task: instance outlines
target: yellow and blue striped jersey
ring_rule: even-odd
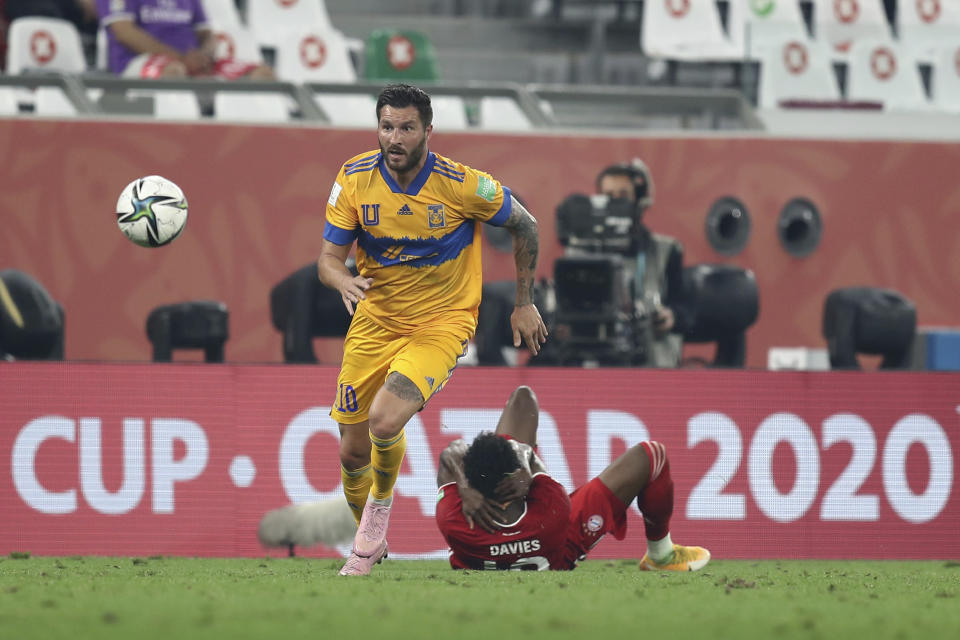
[[[384,328],[403,333],[467,313],[474,325],[481,296],[481,221],[499,226],[506,222],[511,212],[511,191],[489,175],[429,151],[424,167],[405,191],[401,188],[389,173],[378,150],[357,155],[342,166],[327,203],[324,238],[338,245],[357,243],[356,259],[359,274],[374,280],[359,308]]]

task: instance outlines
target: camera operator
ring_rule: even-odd
[[[648,365],[658,367],[677,367],[682,357],[682,333],[689,323],[688,316],[680,302],[682,291],[683,247],[675,238],[651,232],[645,223],[644,216],[653,203],[654,191],[650,171],[641,160],[635,158],[631,164],[615,164],[607,167],[596,177],[596,191],[613,199],[626,199],[636,208],[637,224],[634,229],[637,239],[637,253],[633,271],[633,295],[635,304],[643,303],[652,317],[653,337]]]
[[[588,363],[635,366],[676,367],[681,361],[683,332],[689,323],[688,314],[681,303],[683,258],[682,246],[675,238],[651,232],[645,223],[644,215],[653,202],[653,184],[649,170],[638,158],[632,162],[605,167],[596,178],[596,196],[572,194],[558,206],[557,232],[566,249],[555,265],[556,325],[552,331],[556,344],[556,355],[551,354],[558,364]]]

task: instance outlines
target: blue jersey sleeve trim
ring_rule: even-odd
[[[358,229],[349,230],[338,227],[327,221],[324,229],[323,238],[337,245],[351,245],[358,235]]]
[[[496,226],[503,226],[509,217],[512,211],[512,196],[511,191],[508,187],[504,186],[502,187],[503,195],[503,202],[500,208],[494,216],[487,221],[487,223]]]

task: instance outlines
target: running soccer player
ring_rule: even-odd
[[[331,415],[339,424],[341,436],[339,451],[344,494],[359,524],[352,551],[340,575],[364,575],[387,554],[386,534],[393,490],[405,451],[404,425],[448,380],[475,330],[481,291],[481,222],[506,227],[512,235],[518,283],[516,305],[510,319],[516,347],[523,341],[534,356],[546,339],[547,331],[532,297],[539,245],[536,221],[505,187],[489,175],[427,150],[433,127],[430,96],[414,86],[399,84],[386,87],[376,101],[379,149],[360,154],[342,165],[327,202],[325,231],[317,269],[322,283],[340,292],[345,307],[353,317],[345,340],[344,354]],[[353,276],[344,264],[355,241],[358,276]]]
[[[687,547],[672,542],[668,527],[673,508],[673,484],[664,445],[653,441],[636,444],[611,463],[601,474],[568,496],[560,484],[553,480],[534,451],[539,410],[535,394],[523,385],[512,393],[494,433],[481,433],[469,447],[462,439],[451,443],[440,455],[436,517],[439,529],[450,547],[450,563],[453,568],[478,570],[491,569],[571,570],[608,532],[622,540],[626,533],[626,510],[635,498],[643,515],[648,549],[638,565],[641,570],[697,571],[710,560],[710,552],[700,547]]]

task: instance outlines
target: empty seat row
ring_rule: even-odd
[[[727,30],[723,28],[715,2],[699,2],[688,0],[645,0],[641,41],[644,52],[651,56],[681,60],[762,60],[766,49],[788,39],[804,42],[815,40],[830,47],[833,59],[844,60],[853,42],[861,38],[897,41],[919,59],[931,63],[937,49],[960,41],[960,3],[937,0],[912,0],[898,2],[896,39],[887,18],[881,0],[813,0],[813,34],[809,33],[798,0],[728,0]]]
[[[769,49],[762,59],[758,103],[763,109],[783,106],[859,106],[830,104],[842,101],[861,103],[863,107],[877,106],[889,110],[922,110],[935,109],[947,112],[960,112],[960,43],[939,50],[932,66],[929,97],[921,75],[919,60],[911,50],[899,44],[876,38],[862,38],[852,44],[846,66],[846,92],[842,95],[829,49],[820,43],[789,40]]]

